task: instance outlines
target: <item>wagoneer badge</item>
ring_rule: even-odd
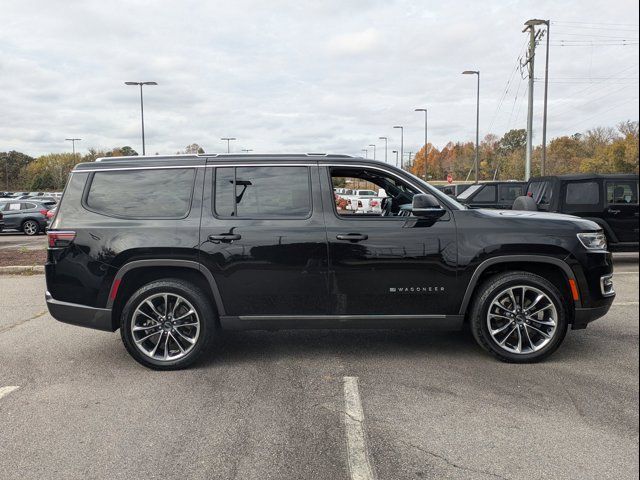
[[[388,292],[395,293],[438,293],[446,291],[444,286],[418,286],[416,287],[390,287]]]

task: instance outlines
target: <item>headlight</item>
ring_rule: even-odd
[[[585,248],[589,250],[607,250],[607,244],[606,237],[603,232],[595,232],[593,233],[578,233],[577,236],[580,241]]]

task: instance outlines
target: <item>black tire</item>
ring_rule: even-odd
[[[476,291],[471,311],[470,323],[472,334],[479,345],[484,349],[502,361],[513,363],[532,363],[540,361],[552,354],[560,345],[565,338],[568,326],[567,316],[564,297],[555,285],[542,277],[528,272],[509,272],[496,275],[486,280]],[[545,294],[550,302],[554,305],[557,316],[555,329],[548,343],[536,351],[514,353],[501,346],[490,333],[487,318],[494,299],[508,288],[522,286],[535,288]],[[528,329],[523,324],[517,328]]]
[[[33,236],[37,235],[40,231],[40,226],[37,221],[33,220],[27,220],[23,222],[22,226],[22,230],[25,235],[29,236]]]
[[[120,320],[120,329],[122,340],[127,350],[136,361],[149,368],[159,370],[175,370],[182,369],[196,362],[205,352],[209,351],[215,337],[217,328],[216,313],[207,295],[195,285],[187,281],[179,279],[161,279],[145,285],[132,294],[124,306]],[[195,311],[199,320],[199,333],[191,350],[184,356],[175,360],[161,360],[153,358],[143,353],[135,343],[131,326],[136,309],[143,301],[151,296],[165,293],[179,295],[188,301]]]

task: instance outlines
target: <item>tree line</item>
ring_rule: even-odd
[[[608,127],[600,127],[568,136],[562,136],[551,139],[547,146],[546,175],[558,175],[572,173],[638,173],[639,157],[639,126],[637,121],[626,121],[618,124],[616,128]],[[500,138],[492,134],[486,135],[479,145],[479,176],[480,180],[501,179],[524,179],[526,144],[526,129],[514,129],[507,132]],[[405,168],[423,179],[426,175],[429,180],[444,180],[450,172],[455,181],[462,181],[473,176],[475,153],[475,144],[471,142],[449,142],[440,150],[429,144],[426,159],[424,146]],[[540,175],[540,168],[542,153],[542,146],[535,147],[532,153],[532,176]]]
[[[546,174],[585,173],[638,173],[639,159],[639,125],[637,121],[624,121],[615,127],[601,127],[572,135],[553,138],[548,144],[547,151]],[[98,157],[121,156],[137,156],[137,152],[128,145],[108,150],[89,149],[86,154],[56,153],[43,155],[36,158],[17,151],[0,152],[0,178],[0,189],[12,191],[58,191],[63,189],[69,173],[77,163],[94,161]],[[527,132],[523,129],[514,129],[507,132],[501,137],[491,134],[486,135],[479,146],[480,171],[479,176],[481,180],[500,179],[523,179]],[[472,142],[451,142],[439,149],[429,143],[426,158],[424,146],[405,167],[417,176],[431,180],[445,180],[448,174],[452,175],[455,181],[462,181],[472,177],[476,145]],[[532,161],[532,175],[539,175],[542,146],[536,146],[533,152]],[[194,143],[175,153],[204,153],[203,148]]]

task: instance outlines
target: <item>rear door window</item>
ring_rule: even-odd
[[[637,183],[630,181],[610,181],[606,183],[607,198],[608,204],[638,204],[638,187]]]
[[[524,189],[522,185],[499,185],[499,202],[507,202],[511,203],[518,197],[523,195],[523,191]]]
[[[565,201],[566,205],[598,205],[600,202],[600,190],[597,182],[572,182],[567,184],[566,188]]]
[[[186,216],[190,209],[196,169],[190,168],[179,169],[148,169],[96,172],[93,176],[85,200],[85,205],[89,210],[105,215],[124,218],[155,218],[159,219],[182,218]]]
[[[216,167],[215,180],[214,211],[218,217],[254,218],[307,218],[311,213],[311,195],[309,169],[305,166],[277,167],[267,166],[263,167]]]

